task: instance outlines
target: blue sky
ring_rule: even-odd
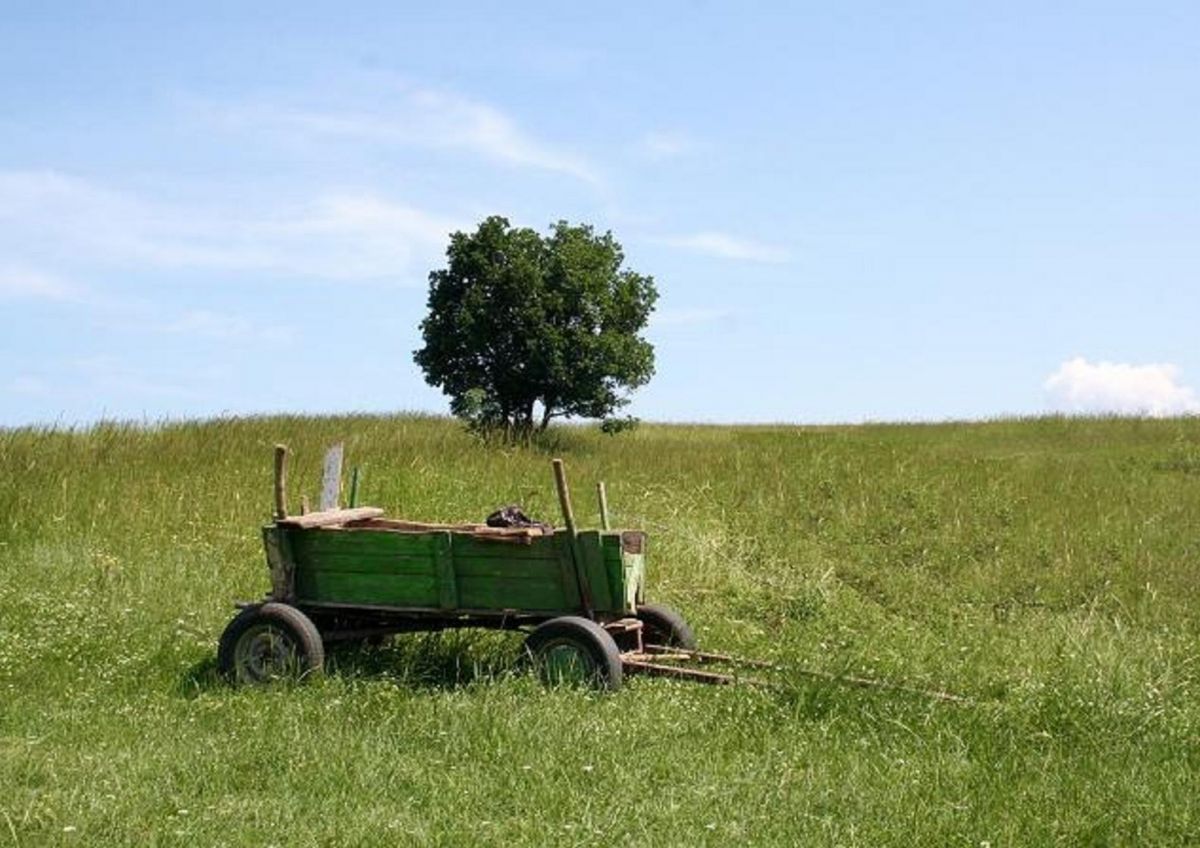
[[[1151,3],[661,4],[230,4],[226,5],[5,3],[0,21],[0,425],[287,411],[446,410],[412,363],[430,270],[440,263],[448,233],[496,212],[538,229],[561,217],[613,230],[634,269],[655,276],[662,296],[651,330],[659,371],[629,410],[651,420],[811,422],[984,417],[1045,411],[1200,412],[1200,371],[1200,5]]]

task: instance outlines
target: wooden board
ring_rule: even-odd
[[[381,517],[385,514],[385,510],[374,507],[360,507],[356,508],[320,511],[298,516],[289,516],[278,521],[279,526],[291,528],[316,528],[343,524],[353,521]]]

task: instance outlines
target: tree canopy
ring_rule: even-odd
[[[596,234],[591,226],[557,222],[545,236],[529,228],[514,228],[506,218],[493,215],[482,222],[474,233],[454,232],[447,250],[447,266],[429,274],[428,314],[420,325],[425,345],[413,355],[429,384],[440,388],[450,397],[452,412],[484,430],[502,429],[513,438],[526,437],[559,416],[607,419],[629,402],[626,393],[648,382],[654,371],[654,347],[641,336],[658,297],[653,278],[622,267],[625,254],[610,232]]]

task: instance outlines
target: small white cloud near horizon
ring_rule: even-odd
[[[654,239],[657,243],[719,258],[776,264],[787,262],[790,258],[789,252],[783,248],[720,232],[707,231],[691,234],[666,236]]]
[[[1200,413],[1200,398],[1192,388],[1179,382],[1180,372],[1178,367],[1169,363],[1155,363],[1139,365],[1101,361],[1093,363],[1082,357],[1076,357],[1062,363],[1045,381],[1043,386],[1054,409],[1077,414],[1100,414],[1141,415],[1160,417]]]

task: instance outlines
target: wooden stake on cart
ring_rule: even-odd
[[[566,528],[570,534],[574,535],[576,531],[576,525],[563,461],[557,458],[552,461],[557,492],[564,521]]]
[[[580,599],[586,615],[589,619],[594,618],[594,610],[590,589],[579,552],[575,520],[563,461],[557,458],[552,460],[556,486],[565,525],[569,536],[568,544],[580,593]]]
[[[605,483],[601,481],[597,483],[597,490],[602,530],[607,531],[611,530]]]
[[[285,445],[277,444],[274,449],[274,487],[275,517],[277,521],[287,518],[286,489],[286,461],[287,449]]]

